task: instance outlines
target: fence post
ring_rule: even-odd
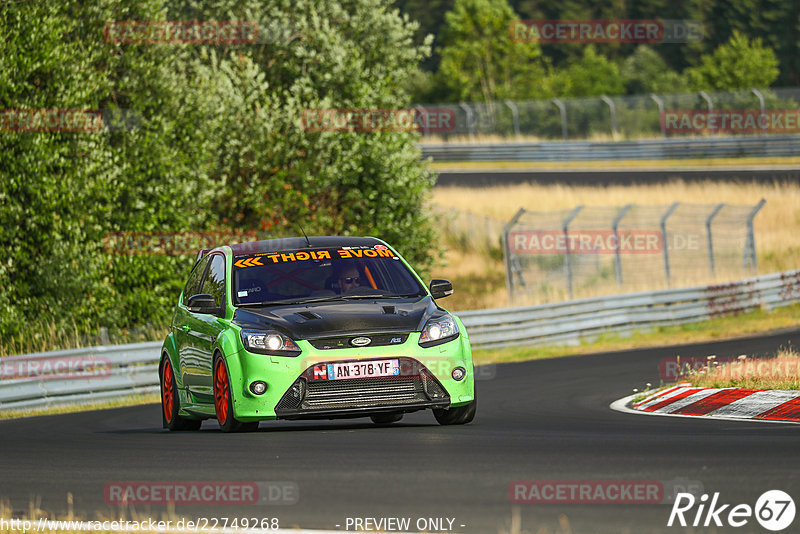
[[[509,109],[511,110],[513,123],[515,134],[518,137],[520,137],[520,133],[519,118],[518,109],[515,103],[507,99],[504,102]]]
[[[751,90],[759,100],[760,104],[760,111],[762,116],[765,115],[765,100],[763,94],[759,90],[755,88],[751,88]],[[765,134],[767,131],[767,126],[765,120],[762,130]]]
[[[562,136],[565,141],[568,137],[567,123],[567,119],[566,108],[564,104],[561,100],[557,98],[553,98],[552,101],[558,108],[560,112],[562,125]]]
[[[753,225],[753,220],[756,215],[761,209],[766,202],[766,200],[762,198],[759,202],[748,215],[746,223],[746,239],[743,257],[743,270],[747,271],[749,266],[753,273],[757,273],[757,257],[755,247]]]
[[[713,113],[714,108],[713,106],[713,102],[710,96],[704,91],[700,91],[699,94],[706,102],[707,103],[707,107],[709,114]],[[716,128],[712,128],[712,133],[717,133],[717,132]]]
[[[427,116],[427,111],[424,107],[417,106],[413,109],[418,112],[420,116],[422,122],[422,126],[421,131],[422,129],[423,136],[428,136],[430,132],[429,132]]]
[[[565,274],[569,298],[573,300],[572,274],[570,258],[570,251],[568,233],[568,229],[569,225],[572,221],[579,213],[583,209],[583,205],[579,205],[570,213],[564,221],[562,228],[565,238],[566,249],[565,256]]]
[[[680,204],[680,202],[674,202],[662,216],[659,223],[662,237],[662,248],[666,279],[668,287],[671,287],[671,276],[668,247],[666,229],[666,221],[674,212]]]
[[[509,234],[511,229],[517,223],[519,219],[525,212],[525,208],[520,208],[508,223],[504,226],[502,236],[502,241],[504,261],[506,273],[506,283],[510,304],[513,300],[514,284],[512,268],[512,261],[513,261],[510,243],[509,242]],[[521,278],[521,281],[524,287],[524,279]]]
[[[656,104],[658,108],[659,112],[659,123],[662,134],[662,137],[666,137],[666,128],[664,110],[664,103],[662,99],[652,92],[649,96]]]
[[[459,105],[466,113],[467,126],[468,130],[470,136],[474,137],[475,134],[474,129],[474,113],[472,109],[464,102],[460,102]]]
[[[715,264],[713,248],[713,238],[711,228],[712,221],[713,219],[725,205],[724,203],[720,203],[713,209],[711,213],[706,220],[705,224],[706,226],[708,250],[710,266],[711,275],[714,276],[715,274]]]
[[[615,105],[613,101],[606,95],[602,95],[601,100],[606,103],[609,107],[610,111],[611,122],[612,128],[612,137],[616,139],[618,135],[618,129],[616,113]]]
[[[620,211],[613,220],[612,225],[613,234],[614,234],[616,242],[615,259],[615,273],[617,282],[619,286],[622,286],[621,254],[619,245],[618,226],[620,221],[630,210],[633,206],[633,204],[626,204]]]

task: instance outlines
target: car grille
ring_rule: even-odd
[[[360,410],[387,407],[417,406],[432,403],[438,405],[449,404],[449,396],[439,382],[422,364],[409,358],[399,358],[405,361],[406,369],[413,369],[413,374],[385,377],[331,380],[313,380],[313,365],[290,387],[276,406],[276,414],[280,416],[290,414],[294,415],[306,413],[337,411]]]
[[[409,335],[408,333],[394,333],[390,334],[369,334],[362,336],[344,336],[312,339],[306,340],[315,348],[324,350],[329,349],[353,348],[357,346],[350,343],[353,339],[366,337],[370,339],[369,347],[396,345],[405,343]]]

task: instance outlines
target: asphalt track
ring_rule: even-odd
[[[543,184],[602,185],[623,185],[660,183],[677,179],[688,181],[716,180],[769,183],[776,181],[800,181],[800,169],[794,166],[748,167],[740,167],[724,168],[717,167],[636,169],[628,168],[555,168],[460,170],[439,170],[436,185],[441,186],[484,187],[488,186],[521,184],[533,182]]]
[[[611,411],[609,404],[647,382],[658,383],[659,362],[664,358],[765,354],[787,344],[800,345],[800,329],[758,337],[703,344],[644,349],[498,365],[494,379],[479,382],[480,406],[474,424],[460,427],[439,427],[429,412],[410,414],[400,423],[388,428],[375,428],[368,420],[263,423],[256,434],[223,435],[211,420],[197,433],[170,433],[161,429],[159,406],[153,405],[0,422],[0,498],[9,499],[14,510],[25,513],[31,501],[39,500],[41,508],[56,513],[65,512],[68,492],[73,495],[76,514],[88,518],[117,516],[117,509],[104,502],[104,486],[113,481],[292,481],[299,487],[300,501],[294,505],[230,507],[178,505],[176,514],[203,517],[241,516],[278,517],[282,526],[342,530],[348,517],[455,517],[454,531],[496,533],[507,529],[516,505],[524,532],[592,533],[597,532],[715,532],[707,529],[666,528],[670,505],[621,504],[510,504],[509,484],[517,480],[688,480],[701,482],[706,492],[721,492],[721,502],[753,504],[765,490],[780,489],[800,499],[800,427],[792,425],[640,416]],[[156,506],[135,508],[136,516],[159,518],[165,509]],[[752,518],[746,528],[723,528],[716,531],[765,532]]]

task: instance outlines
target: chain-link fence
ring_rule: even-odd
[[[511,139],[529,137],[547,140],[609,138],[613,139],[704,134],[759,133],[797,133],[800,129],[798,125],[787,128],[792,119],[781,118],[777,128],[773,120],[755,131],[743,122],[741,128],[710,128],[697,130],[695,121],[689,128],[677,121],[673,126],[665,120],[665,113],[676,110],[681,112],[677,119],[695,118],[690,112],[753,111],[769,115],[770,110],[797,110],[800,106],[800,88],[754,89],[729,92],[708,92],[673,94],[660,94],[586,98],[555,98],[546,100],[432,104],[416,107],[422,113],[429,109],[448,116],[447,127],[438,126],[420,129],[425,139],[436,140],[483,136],[494,136]]]
[[[679,203],[663,206],[645,206],[630,204],[619,207],[592,207],[578,206],[573,209],[557,211],[528,211],[521,208],[503,230],[503,245],[509,301],[549,301],[608,293],[612,284],[620,292],[650,290],[732,279],[757,272],[757,264],[753,220],[766,201],[762,200],[754,206]]]

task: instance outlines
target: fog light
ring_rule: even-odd
[[[267,384],[262,381],[255,381],[250,384],[250,391],[256,395],[261,395],[265,393],[267,389]]]
[[[459,381],[463,380],[466,375],[466,370],[462,367],[456,367],[452,372],[451,374],[453,379],[457,381]]]

